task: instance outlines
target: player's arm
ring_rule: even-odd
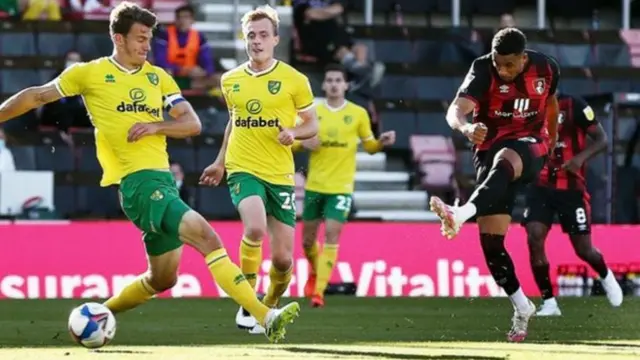
[[[228,142],[232,128],[232,124],[231,117],[227,123],[223,137],[223,142],[222,140],[221,148],[215,160],[215,163],[224,164]]]
[[[44,85],[32,87],[23,90],[12,96],[0,105],[0,123],[2,123],[19,116],[29,111],[60,99],[64,96],[60,91],[57,85],[57,79]]]
[[[185,138],[199,135],[201,131],[202,127],[200,119],[191,105],[180,93],[168,96],[165,100],[165,108],[167,108],[170,116],[175,120],[173,121],[165,121],[158,123],[158,134],[173,138]]]
[[[386,132],[381,135],[380,139],[376,139],[371,129],[371,121],[369,116],[367,112],[363,108],[362,114],[359,118],[358,129],[358,135],[362,143],[362,147],[367,153],[372,154],[382,151],[385,146],[387,140],[386,139],[391,132]],[[395,142],[395,132],[393,132],[393,137]]]
[[[606,149],[608,142],[607,135],[601,124],[596,119],[593,109],[582,99],[574,97],[573,100],[573,109],[574,123],[586,133],[592,141],[578,154],[575,156],[584,161],[586,161]]]
[[[446,119],[449,125],[453,129],[463,132],[470,124],[466,117],[472,113],[481,98],[484,97],[489,89],[491,79],[490,69],[482,62],[476,59],[473,63],[458,91],[455,98],[448,108],[446,115]]]
[[[551,145],[549,150],[553,151],[557,140],[558,132],[558,124],[559,108],[557,96],[557,88],[560,77],[560,71],[558,63],[554,59],[550,58],[549,64],[551,68],[552,76],[549,93],[549,98],[547,99],[546,112],[546,118],[547,130]]]
[[[296,126],[292,130],[295,139],[300,140],[310,139],[317,135],[318,129],[318,122],[315,107],[315,101],[308,78],[300,73],[300,78],[296,87],[296,92],[293,97],[294,103],[298,113],[298,115],[302,121]]]

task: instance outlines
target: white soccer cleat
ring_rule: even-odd
[[[458,219],[457,212],[457,200],[454,206],[447,205],[439,198],[433,195],[430,199],[430,209],[441,219],[441,234],[451,241],[459,232],[463,222]]]
[[[528,324],[530,320],[536,313],[536,308],[534,304],[529,300],[529,308],[526,312],[521,312],[515,309],[512,321],[512,327],[507,336],[508,341],[513,342],[520,342],[524,341],[527,335],[528,328]]]
[[[247,311],[243,308],[241,306],[237,313],[235,318],[238,328],[245,330],[249,330],[253,329],[257,324],[258,326],[257,320]]]
[[[257,324],[252,328],[248,330],[248,333],[252,335],[254,335],[265,334],[266,330],[264,327],[259,324]]]
[[[536,314],[536,316],[544,317],[561,316],[562,314],[558,304],[555,298],[551,298],[544,301],[542,305]]]
[[[612,271],[610,269],[607,275],[601,282],[606,293],[608,299],[610,303],[613,307],[618,307],[622,304],[623,300],[623,292]]]
[[[271,343],[277,343],[285,337],[286,331],[286,327],[294,321],[299,316],[300,310],[300,305],[296,302],[292,302],[279,309],[270,309],[265,320],[264,333]]]

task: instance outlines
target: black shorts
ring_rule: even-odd
[[[560,190],[539,186],[531,186],[527,192],[526,203],[527,205],[522,223],[524,227],[529,223],[536,222],[541,223],[551,228],[556,213],[563,232],[572,235],[577,235],[590,234],[590,227],[591,223],[589,195],[585,191],[577,190]]]
[[[542,169],[546,160],[546,156],[537,156],[532,147],[540,144],[514,139],[499,142],[493,145],[489,150],[483,151],[477,151],[474,155],[474,166],[476,170],[476,186],[480,185],[485,180],[493,166],[493,161],[496,154],[501,150],[505,148],[511,149],[518,153],[522,161],[523,167],[522,173],[519,179],[510,183],[501,199],[494,202],[486,211],[477,213],[477,217],[483,216],[507,214],[511,216],[516,197],[519,190],[522,186],[530,183],[537,178],[538,174]]]
[[[354,43],[345,28],[334,21],[329,22],[317,23],[312,22],[301,26],[298,30],[302,47],[302,50],[304,54],[316,57],[321,63],[330,63],[335,61],[334,57],[337,50],[342,47],[351,48]]]

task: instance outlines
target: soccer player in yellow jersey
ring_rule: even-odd
[[[303,248],[310,265],[310,274],[304,290],[307,297],[311,297],[312,307],[324,307],[324,293],[337,259],[339,235],[350,213],[356,168],[356,152],[360,141],[365,150],[371,154],[381,151],[384,146],[392,145],[395,141],[395,131],[382,133],[379,140],[375,139],[371,130],[369,116],[365,109],[344,99],[348,87],[345,71],[338,65],[330,65],[326,70],[323,85],[326,97],[326,102],[317,106],[319,124],[318,137],[294,145],[295,150],[303,147],[312,150],[309,161],[309,168],[305,191],[303,215]],[[317,234],[321,221],[325,221],[325,240],[322,252],[319,256]]]
[[[244,232],[240,250],[241,269],[253,287],[262,261],[261,242],[269,232],[272,265],[269,274],[270,283],[262,303],[275,308],[291,280],[296,217],[294,183],[294,164],[291,146],[295,139],[307,139],[316,135],[318,126],[314,106],[314,99],[307,77],[288,65],[274,58],[274,49],[279,40],[278,33],[279,22],[277,13],[270,6],[263,6],[249,12],[242,17],[242,27],[249,61],[223,74],[221,81],[222,92],[227,103],[230,115],[220,153],[215,162],[203,171],[201,182],[205,184],[218,185],[226,168],[227,178],[232,200],[238,210],[243,223]],[[256,320],[240,308],[236,316],[236,323],[241,329],[253,329],[256,325]],[[297,115],[302,119],[301,123],[296,126]]]
[[[134,4],[122,2],[110,14],[110,33],[114,46],[113,56],[71,66],[56,79],[48,84],[23,90],[0,105],[0,122],[6,121],[30,110],[64,97],[82,95],[95,128],[97,156],[103,170],[102,186],[119,185],[120,202],[127,217],[142,231],[149,264],[149,270],[104,304],[116,314],[134,308],[175,285],[183,244],[188,244],[202,254],[213,277],[220,287],[236,301],[251,312],[266,329],[266,334],[270,341],[276,342],[284,337],[285,328],[299,313],[299,304],[293,303],[279,309],[271,309],[256,299],[255,293],[237,266],[231,262],[219,237],[207,221],[181,200],[170,172],[165,137],[183,138],[199,134],[201,127],[200,121],[190,104],[183,98],[176,83],[165,71],[146,62],[156,18],[154,14]],[[175,121],[163,121],[163,105],[168,111]]]

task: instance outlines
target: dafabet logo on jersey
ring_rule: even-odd
[[[243,118],[239,117],[235,120],[234,127],[251,128],[280,127],[279,119],[264,119],[260,114],[263,108],[262,103],[257,99],[252,99],[247,102],[246,106],[246,110],[249,114],[253,115],[257,115],[256,117],[248,116],[247,118]]]
[[[145,102],[147,98],[144,90],[138,88],[134,88],[129,91],[129,97],[131,100],[131,102],[122,102],[117,106],[116,111],[124,113],[147,113],[159,119],[161,115],[161,108],[152,108],[148,106]]]

